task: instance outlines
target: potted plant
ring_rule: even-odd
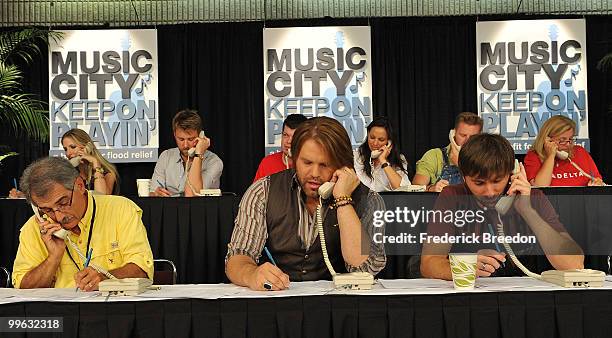
[[[0,124],[7,126],[17,135],[24,135],[36,141],[44,141],[48,136],[49,131],[48,118],[48,105],[31,94],[24,92],[21,82],[24,75],[17,65],[26,66],[32,63],[35,57],[42,56],[40,45],[48,45],[49,39],[61,40],[61,33],[33,28],[0,32]],[[8,157],[18,155],[8,149],[0,149],[0,163]]]

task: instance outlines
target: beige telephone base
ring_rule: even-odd
[[[333,280],[335,288],[342,288],[356,290],[371,290],[374,283],[374,277],[370,273],[364,272],[353,272],[349,273],[337,274],[333,276]]]
[[[424,185],[409,185],[407,186],[401,186],[393,190],[393,191],[406,192],[425,192],[426,190],[426,186]]]
[[[221,196],[222,194],[221,189],[201,189],[200,191],[200,195],[203,196]]]
[[[572,270],[552,270],[546,271],[541,274],[542,280],[551,283],[568,288],[579,288],[598,287],[602,287],[605,279],[605,273],[601,271],[589,269],[576,269]]]
[[[132,296],[137,295],[144,292],[152,285],[152,281],[147,278],[125,278],[121,279],[109,279],[99,282],[99,291],[103,292],[103,295],[118,296]]]

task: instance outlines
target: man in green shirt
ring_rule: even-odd
[[[474,113],[468,112],[462,112],[456,117],[454,129],[450,131],[449,136],[450,144],[444,148],[436,148],[428,150],[416,164],[416,174],[412,183],[418,185],[427,185],[427,191],[441,192],[444,187],[450,184],[458,184],[463,183],[463,178],[460,173],[457,166],[458,160],[458,155],[462,145],[466,143],[471,136],[478,134],[482,131],[483,121],[479,116]]]

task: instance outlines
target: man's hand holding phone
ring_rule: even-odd
[[[334,198],[337,198],[347,196],[351,196],[353,192],[357,187],[359,185],[360,181],[356,174],[354,170],[347,167],[343,167],[335,171],[330,181],[335,183],[333,194]]]
[[[211,145],[211,140],[202,133],[198,136],[202,136],[196,139],[197,144],[196,142],[195,148],[196,152],[195,153],[199,155],[203,155]]]
[[[532,209],[530,201],[531,185],[528,181],[527,178],[525,169],[522,163],[519,163],[520,170],[518,173],[511,175],[510,179],[511,183],[510,187],[507,192],[507,195],[511,196],[513,195],[517,195],[516,202],[515,200],[514,206],[519,213],[519,214],[524,215],[524,211],[525,212]]]
[[[36,217],[36,221],[38,222],[42,239],[49,253],[50,257],[61,259],[64,253],[66,247],[66,243],[63,239],[53,236],[55,232],[62,229],[61,225],[52,221],[51,222],[47,216],[42,221]]]

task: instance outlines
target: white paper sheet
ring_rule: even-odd
[[[380,280],[374,285],[372,290],[356,290],[334,289],[332,281],[292,282],[288,290],[278,291],[254,291],[230,284],[215,284],[163,286],[158,290],[150,290],[136,296],[119,296],[105,297],[99,292],[75,292],[75,288],[65,289],[33,289],[29,290],[7,289],[0,289],[0,304],[36,301],[71,302],[86,302],[145,301],[171,299],[186,299],[257,298],[292,297],[331,295],[360,295],[367,296],[396,295],[419,295],[456,293],[450,281],[431,279],[406,279],[402,280]],[[589,290],[587,289],[563,288],[552,284],[526,277],[498,277],[494,278],[477,278],[475,290],[462,292],[478,293],[489,292],[540,291]],[[612,282],[608,276],[603,288],[596,288],[612,290]]]

